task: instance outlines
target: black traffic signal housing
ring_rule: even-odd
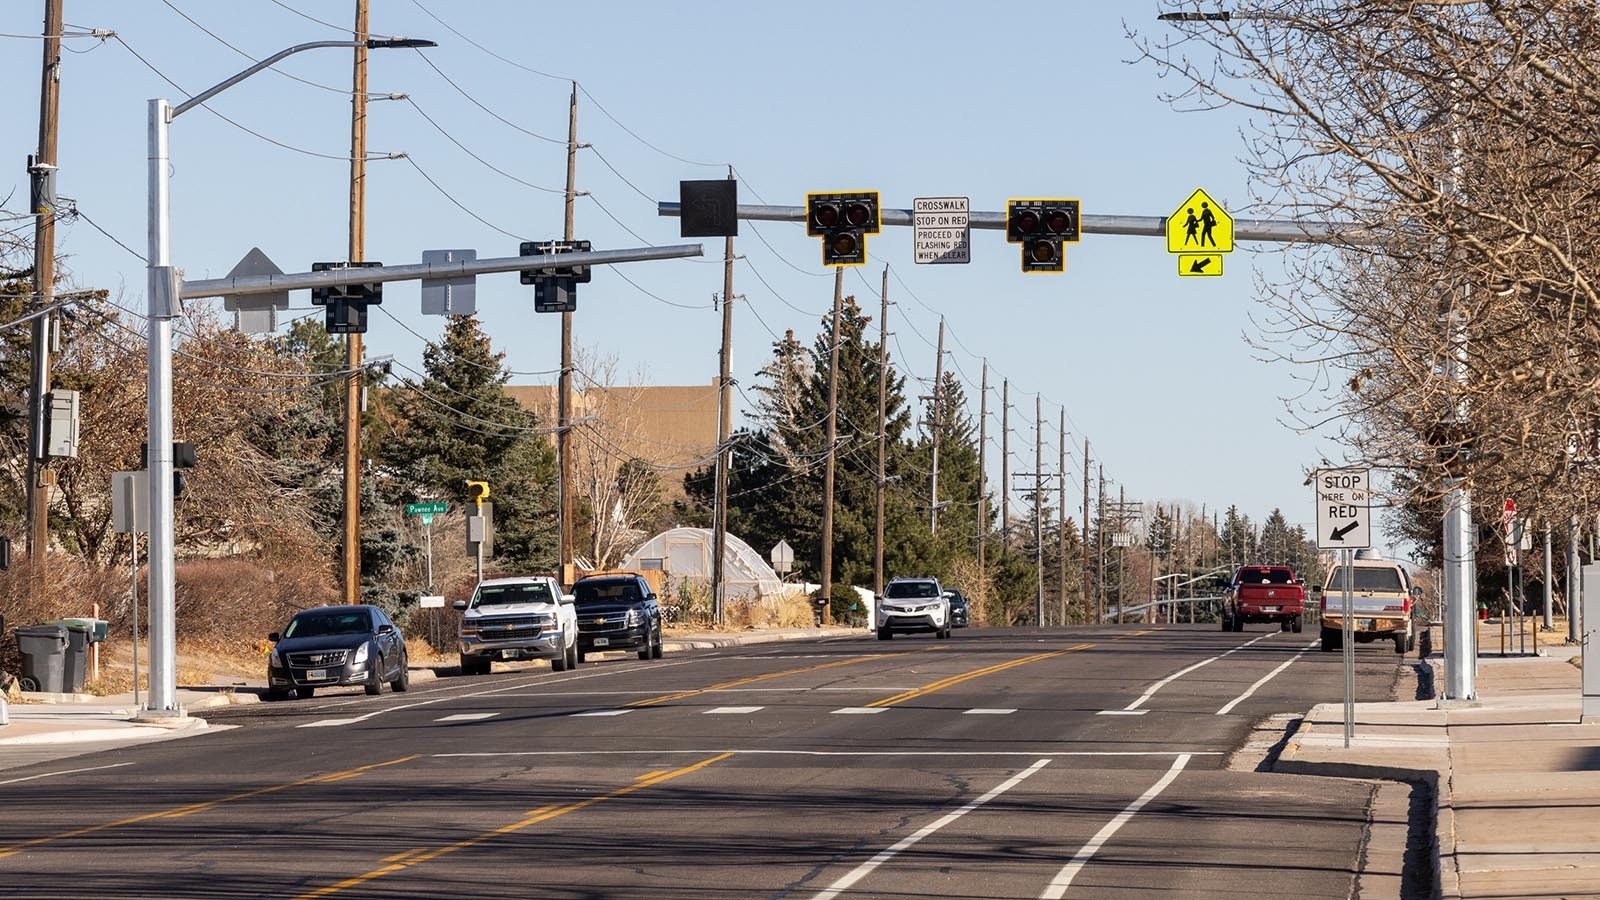
[[[325,307],[325,327],[329,334],[365,333],[368,329],[368,305],[382,303],[382,282],[312,288],[312,303]],[[312,272],[331,271],[348,268],[382,267],[382,263],[374,261],[342,262],[314,262]]]
[[[182,470],[195,467],[197,463],[195,444],[188,442],[174,442],[172,446],[173,468],[173,495],[175,500],[182,496],[186,486],[186,477]],[[141,468],[148,471],[148,442],[141,442]]]
[[[1021,244],[1021,270],[1025,273],[1062,273],[1065,268],[1064,244],[1080,242],[1079,216],[1080,201],[1076,199],[1012,199],[1007,201],[1006,216],[1007,242]]]
[[[858,266],[866,263],[866,235],[880,233],[880,201],[878,191],[855,192],[819,192],[807,194],[807,235],[823,238],[822,253],[824,266]]]
[[[534,285],[535,311],[540,313],[561,312],[574,312],[576,308],[576,284],[590,282],[592,273],[590,265],[554,266],[520,271],[521,283]],[[520,243],[519,254],[525,256],[558,254],[572,252],[588,252],[592,249],[590,241],[544,241]]]

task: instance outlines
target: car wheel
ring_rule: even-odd
[[[550,661],[551,665],[552,672],[563,672],[567,670],[567,654],[564,648],[560,655]]]
[[[580,656],[577,650],[576,642],[566,648],[564,654],[567,660],[567,666],[569,670],[576,670],[580,661]]]
[[[276,702],[288,700],[289,690],[282,688],[268,688],[265,693],[265,700],[269,702]]]
[[[1294,633],[1303,633],[1303,624],[1301,620],[1297,619],[1291,623],[1291,631]]]
[[[663,637],[658,627],[654,643],[651,646],[651,658],[658,660],[663,658],[664,653]]]
[[[1398,654],[1404,654],[1407,650],[1407,636],[1403,633],[1398,633],[1393,637],[1395,652]]]
[[[1341,631],[1325,627],[1320,630],[1320,649],[1324,652],[1330,652],[1342,649],[1342,635]]]
[[[1221,630],[1225,632],[1232,632],[1232,621],[1231,617],[1224,615],[1221,620]]]
[[[375,696],[380,695],[383,683],[382,679],[382,672],[381,657],[375,660],[371,674],[368,682],[363,685],[365,693],[369,696]]]
[[[1232,632],[1243,632],[1245,623],[1242,617],[1236,615],[1232,620]]]
[[[892,639],[892,634],[887,628],[879,628],[877,631],[877,636],[879,640],[888,640]]]
[[[649,660],[651,657],[651,651],[648,637],[647,642],[642,648],[637,651],[637,658],[642,661]]]
[[[397,692],[406,692],[409,688],[409,668],[408,657],[402,654],[398,675],[390,683],[392,691]]]
[[[297,686],[295,690],[297,697],[301,699],[311,699],[315,694],[315,688],[310,686]]]
[[[586,661],[586,652],[575,648],[574,651],[577,662],[581,664]]]

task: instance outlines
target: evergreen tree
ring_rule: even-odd
[[[450,316],[442,342],[424,350],[424,378],[406,379],[387,393],[393,412],[386,437],[375,449],[390,479],[385,499],[396,505],[423,499],[447,499],[458,508],[468,505],[467,480],[488,481],[494,506],[497,557],[511,566],[555,566],[555,520],[557,501],[557,474],[552,443],[533,415],[503,391],[509,376],[504,366],[504,353],[496,352],[474,316]]]

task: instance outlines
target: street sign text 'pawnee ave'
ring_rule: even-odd
[[[1316,500],[1316,536],[1318,549],[1365,549],[1371,546],[1371,513],[1368,469],[1360,468],[1318,470],[1314,477]]]

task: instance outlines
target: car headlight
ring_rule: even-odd
[[[282,668],[283,665],[279,654],[276,648],[272,648],[269,654],[269,666],[276,668]]]
[[[628,609],[625,615],[625,624],[630,627],[637,626],[642,623],[643,617],[640,611],[636,609]]]
[[[359,665],[366,662],[369,656],[370,644],[364,643],[356,650],[351,664]]]

